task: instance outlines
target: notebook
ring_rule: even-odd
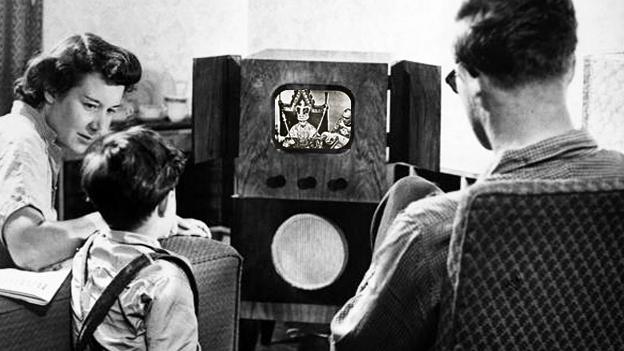
[[[28,271],[12,268],[0,269],[0,295],[22,300],[32,304],[44,306],[48,304],[53,298],[71,271],[71,261],[56,265],[53,269],[39,272]]]

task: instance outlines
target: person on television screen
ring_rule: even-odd
[[[166,238],[177,231],[175,187],[184,167],[185,159],[182,153],[167,143],[156,132],[140,127],[134,127],[124,131],[110,134],[95,141],[87,150],[81,170],[81,186],[111,229],[93,234],[74,257],[72,270],[71,297],[73,335],[76,339],[96,301],[118,273],[138,256],[163,251],[158,238]],[[93,337],[98,345],[107,350],[198,350],[198,328],[192,288],[184,271],[174,263],[164,260],[156,260],[152,264],[140,271],[121,293],[102,322],[93,333]]]
[[[321,134],[321,139],[323,142],[323,147],[329,149],[340,149],[347,145],[350,140],[351,134],[351,108],[345,108],[340,118],[336,122],[332,130]]]
[[[310,105],[306,105],[302,99],[299,105],[295,106],[298,123],[290,128],[288,135],[294,143],[294,147],[299,148],[308,148],[312,147],[315,140],[319,138],[317,127],[316,127],[309,122],[311,107]]]
[[[351,132],[351,108],[345,108],[340,118],[336,122],[334,129],[331,131],[339,134],[344,137],[350,138]]]
[[[10,113],[0,118],[0,267],[15,266],[32,270],[37,270],[71,257],[89,235],[98,229],[107,227],[97,212],[73,220],[58,221],[54,205],[63,152],[81,154],[96,137],[107,133],[113,116],[121,106],[123,95],[140,80],[142,69],[136,56],[124,48],[111,44],[94,34],[86,33],[68,37],[51,50],[35,57],[29,61],[23,74],[15,83],[16,98]],[[207,232],[207,227],[198,221],[183,220],[180,226],[196,232]]]
[[[456,66],[446,79],[452,90],[460,95],[474,133],[484,147],[493,150],[495,157],[489,169],[479,177],[479,182],[522,179],[559,179],[624,175],[624,154],[601,149],[586,131],[574,129],[566,103],[566,91],[574,73],[577,22],[572,0],[467,0],[461,6],[456,17],[460,29],[454,45]],[[371,264],[355,294],[335,315],[331,324],[331,344],[335,350],[431,350],[436,340],[441,292],[448,277],[446,265],[453,220],[462,191],[442,194],[423,180],[408,177],[392,186],[388,198],[400,198],[403,203],[392,207],[395,213],[384,213],[390,220],[382,239],[375,247]],[[431,191],[413,191],[414,186]],[[419,195],[410,199],[409,192]]]

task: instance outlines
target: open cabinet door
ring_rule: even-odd
[[[193,158],[195,163],[218,159],[232,159],[237,155],[238,140],[239,108],[240,100],[239,96],[240,84],[240,56],[219,56],[217,57],[195,58],[193,64],[193,99],[192,103],[193,127]]]
[[[229,225],[232,207],[234,160],[238,152],[238,134],[240,103],[240,56],[227,55],[215,57],[194,58],[193,62],[192,141],[192,159],[194,172],[189,176],[188,181],[182,183],[178,196],[188,200],[182,202],[182,206],[189,204],[204,216],[198,216],[211,225]]]
[[[400,61],[391,67],[390,88],[391,93],[390,104],[390,131],[388,142],[390,150],[389,157],[389,162],[404,162],[419,168],[437,172],[440,165],[440,135],[441,71],[440,67],[407,61]]]

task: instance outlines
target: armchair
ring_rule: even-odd
[[[549,181],[494,182],[474,185],[460,205],[450,246],[449,260],[450,284],[442,299],[437,350],[624,350],[624,231],[624,178],[604,179]]]
[[[204,350],[236,350],[238,341],[238,324],[242,259],[234,248],[214,240],[195,237],[175,236],[162,241],[163,247],[189,258],[192,264],[198,286],[199,298],[199,340]],[[42,307],[32,305],[0,296],[0,349],[8,351],[15,350],[71,350],[70,284],[71,274],[63,284],[54,299],[48,306]]]

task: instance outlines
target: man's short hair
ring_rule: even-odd
[[[90,33],[71,36],[61,42],[49,52],[36,56],[29,61],[23,75],[16,80],[14,90],[17,99],[21,100],[36,108],[40,108],[45,100],[44,92],[48,92],[56,96],[63,96],[72,88],[78,85],[86,74],[99,73],[107,84],[124,86],[126,91],[130,90],[140,79],[142,72],[141,64],[135,55],[123,48],[110,44],[97,35]]]
[[[456,62],[463,64],[473,76],[477,72],[482,72],[493,79],[496,84],[503,88],[512,88],[535,82],[544,81],[562,76],[569,70],[577,42],[576,30],[577,26],[574,7],[571,0],[468,0],[461,6],[455,20],[471,19],[471,27],[455,42],[455,56]]]
[[[88,197],[112,229],[131,231],[142,224],[169,192],[176,186],[185,164],[185,158],[182,152],[170,145],[155,132],[141,127],[134,127],[127,130],[110,134],[98,139],[88,148],[82,164],[81,173],[81,184]]]

